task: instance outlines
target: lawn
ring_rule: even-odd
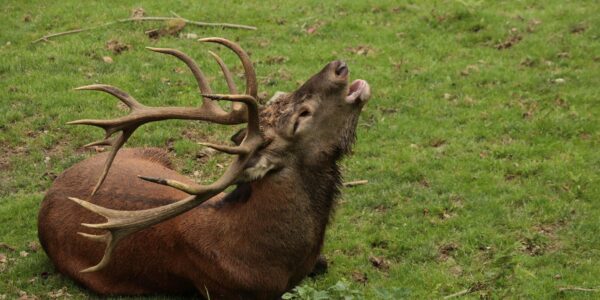
[[[178,60],[143,49],[147,46],[177,48],[196,58],[217,91],[226,91],[225,83],[207,51],[218,47],[196,42],[196,37],[220,36],[235,40],[250,52],[258,74],[261,96],[294,89],[332,59],[344,59],[350,67],[351,77],[369,80],[373,95],[361,116],[354,154],[343,161],[345,180],[368,180],[368,184],[344,189],[328,231],[324,251],[330,263],[327,274],[305,281],[295,295],[328,292],[333,298],[335,284],[340,281],[366,299],[439,298],[450,296],[476,298],[600,298],[600,98],[600,5],[595,1],[379,1],[372,3],[353,1],[289,1],[273,3],[266,1],[175,1],[167,6],[164,1],[145,2],[19,1],[5,0],[1,5],[0,22],[0,300],[22,297],[56,298],[67,293],[74,299],[95,297],[54,271],[52,264],[37,244],[36,222],[39,205],[52,180],[66,168],[96,152],[80,147],[103,136],[100,129],[64,125],[68,121],[84,118],[103,118],[125,114],[115,99],[101,93],[73,91],[74,87],[94,83],[117,85],[147,105],[197,105],[199,98],[193,77]],[[170,120],[144,126],[129,140],[128,146],[157,146],[170,150],[179,171],[202,182],[218,176],[228,157],[219,155],[199,164],[200,140],[224,141],[236,131],[231,127]],[[190,20],[256,25],[258,31],[187,26],[179,33],[151,38],[144,32],[169,26],[163,22],[131,22],[30,43],[48,33],[93,26],[130,16],[140,6],[148,16],[172,16],[172,11]],[[235,57],[223,49],[219,52],[237,74],[242,71]],[[110,40],[123,46],[122,52],[109,48]]]

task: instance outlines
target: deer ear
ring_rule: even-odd
[[[257,180],[262,178],[268,173],[272,170],[280,168],[280,164],[271,159],[264,155],[262,155],[252,159],[247,163],[241,176],[238,182],[248,182]]]
[[[306,130],[307,128],[307,123],[309,123],[312,118],[313,109],[310,108],[310,106],[306,105],[299,109],[297,113],[294,114],[293,119],[293,125],[290,129],[290,133],[289,131],[290,136],[293,136]]]

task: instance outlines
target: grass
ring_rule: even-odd
[[[514,298],[597,298],[597,291],[559,290],[563,287],[600,288],[600,161],[599,148],[600,42],[600,6],[594,1],[462,1],[379,1],[375,4],[339,1],[334,4],[315,1],[209,3],[176,1],[167,6],[160,2],[81,3],[76,1],[3,1],[0,18],[0,241],[17,249],[0,248],[7,261],[0,264],[0,298],[14,299],[24,292],[46,298],[63,287],[75,298],[95,297],[55,272],[42,250],[33,251],[27,245],[36,239],[36,215],[43,194],[60,171],[92,154],[79,147],[102,136],[99,129],[64,126],[68,120],[124,115],[114,99],[99,93],[75,92],[71,88],[96,82],[117,85],[148,105],[195,105],[199,100],[192,77],[177,60],[144,50],[145,46],[178,48],[196,58],[213,81],[214,90],[225,90],[217,68],[205,51],[213,48],[190,39],[168,36],[152,41],[143,33],[161,23],[128,23],[54,39],[47,43],[30,44],[44,34],[103,23],[129,16],[131,9],[142,6],[148,15],[167,16],[172,10],[192,20],[239,23],[257,26],[259,31],[225,30],[186,26],[183,32],[206,36],[220,36],[237,40],[253,54],[262,92],[290,91],[332,59],[341,58],[349,63],[353,77],[370,81],[373,97],[361,117],[355,154],[343,162],[346,180],[369,179],[369,184],[344,190],[327,236],[324,252],[331,264],[327,275],[303,281],[304,289],[326,290],[342,279],[366,298],[437,298],[467,290],[467,297]],[[172,146],[180,171],[199,180],[209,180],[220,173],[217,164],[226,162],[220,156],[201,169],[195,162],[198,139],[223,140],[236,131],[222,126],[170,121],[145,126],[134,135],[128,146]],[[118,56],[105,48],[111,38],[132,47]],[[219,51],[230,64],[238,62],[229,52]],[[115,62],[106,64],[101,57],[110,55]]]

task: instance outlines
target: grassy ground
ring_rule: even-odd
[[[143,32],[163,25],[159,23],[126,23],[34,44],[29,42],[47,33],[94,25],[125,17],[136,7],[143,7],[148,15],[167,16],[172,10],[190,19],[256,25],[259,31],[228,30],[186,27],[182,33],[233,38],[252,52],[263,92],[293,89],[332,59],[340,58],[349,62],[353,78],[364,78],[372,84],[373,96],[361,118],[355,155],[343,162],[346,180],[369,179],[369,184],[345,190],[328,233],[324,252],[331,262],[328,274],[303,283],[306,289],[324,290],[343,279],[367,298],[438,298],[463,291],[469,297],[516,298],[597,298],[599,293],[568,288],[600,288],[600,162],[599,147],[600,41],[600,5],[595,1],[378,1],[377,5],[347,0],[328,5],[317,1],[290,1],[279,4],[212,1],[178,1],[173,3],[126,1],[110,4],[63,1],[50,4],[46,1],[3,1],[0,19],[0,241],[16,249],[0,245],[0,299],[13,299],[22,294],[53,297],[64,287],[75,298],[94,297],[54,271],[46,255],[29,242],[36,240],[36,215],[44,192],[58,173],[91,154],[79,147],[102,136],[99,129],[64,126],[71,119],[124,115],[114,99],[100,93],[74,92],[72,87],[99,82],[121,87],[144,103],[154,105],[195,105],[199,100],[192,77],[177,60],[144,50],[145,46],[176,47],[196,58],[213,80],[215,89],[225,91],[217,68],[205,51],[214,48],[186,38],[166,36],[154,41]],[[200,168],[195,160],[198,140],[223,140],[235,131],[231,128],[173,121],[144,126],[128,144],[171,148],[181,172],[203,180],[217,175],[225,157],[216,156]],[[105,47],[110,39],[132,47],[118,55]],[[238,61],[226,51],[220,51],[231,65]],[[103,56],[110,56],[114,63],[105,63]]]

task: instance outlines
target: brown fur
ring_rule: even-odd
[[[264,298],[273,298],[294,285],[311,271],[319,253],[323,237],[322,220],[316,219],[304,197],[290,197],[290,193],[274,191],[273,186],[289,180],[294,174],[283,172],[263,181],[252,184],[252,195],[245,201],[214,205],[223,200],[221,195],[182,215],[142,231],[122,241],[115,250],[114,257],[106,269],[92,273],[79,273],[80,270],[95,264],[102,257],[103,245],[77,236],[76,232],[100,233],[84,228],[78,224],[101,222],[102,218],[66,199],[66,195],[87,199],[106,155],[98,155],[73,166],[58,177],[46,196],[39,215],[39,227],[40,241],[60,272],[66,274],[96,292],[102,294],[115,294],[180,293],[208,290],[212,299],[243,299],[238,295],[255,295],[258,286]],[[158,154],[157,150],[123,149],[118,155],[105,184],[89,201],[109,208],[136,210],[154,207],[184,198],[186,194],[167,187],[146,182],[135,178],[130,174],[145,174],[189,181],[164,165],[165,157],[158,155],[139,155],[151,153]],[[297,186],[289,185],[286,190],[298,190]],[[62,222],[52,222],[58,218]]]
[[[347,78],[334,75],[341,62],[332,62],[292,95],[261,111],[261,126],[266,142],[246,168],[256,175],[252,181],[242,183],[231,193],[218,195],[189,211],[126,237],[117,246],[108,265],[99,271],[84,274],[79,271],[97,263],[103,255],[104,244],[80,237],[78,231],[99,235],[103,231],[84,228],[80,223],[103,223],[104,219],[66,198],[76,197],[107,208],[122,210],[140,210],[165,205],[184,198],[188,195],[175,189],[141,180],[136,175],[172,179],[193,185],[190,180],[174,171],[166,153],[157,149],[123,149],[118,153],[105,181],[94,196],[90,196],[108,154],[101,154],[85,160],[69,168],[56,179],[42,203],[38,221],[38,234],[43,247],[58,270],[96,293],[131,295],[158,293],[186,293],[196,291],[211,299],[275,299],[298,283],[313,270],[322,247],[325,231],[342,179],[336,162],[351,149],[357,117],[366,99],[353,103],[344,102],[347,91]],[[261,173],[261,161],[271,166]],[[310,115],[300,114],[310,108]]]

